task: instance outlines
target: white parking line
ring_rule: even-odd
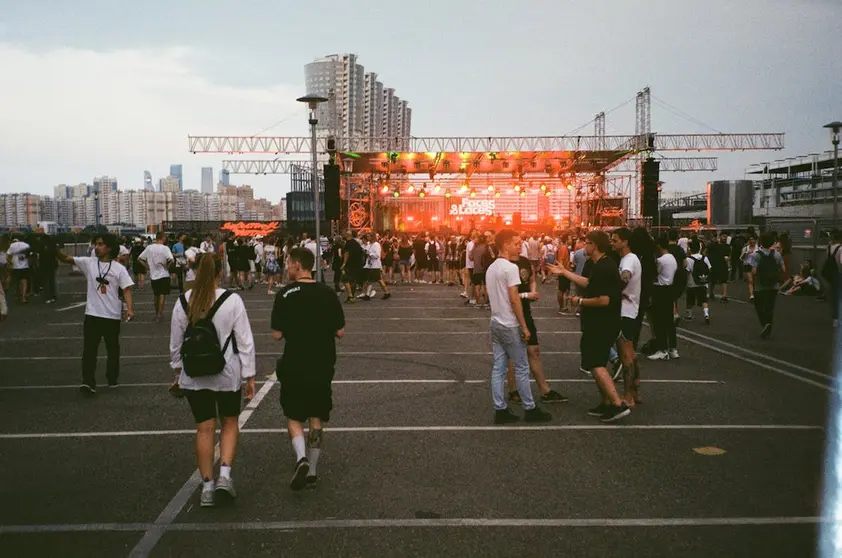
[[[84,306],[88,303],[85,301],[86,302],[81,302],[77,303],[64,307],[56,309],[57,312],[61,312]]]
[[[742,424],[686,424],[682,425],[666,424],[635,425],[623,424],[572,424],[556,425],[543,424],[537,425],[491,426],[455,426],[451,425],[433,426],[382,426],[360,427],[329,427],[325,429],[331,433],[422,432],[494,432],[517,431],[584,431],[607,430],[640,430],[655,431],[706,430],[741,431],[753,430],[774,431],[823,431],[825,427],[812,425]],[[0,434],[0,440],[90,438],[195,435],[195,429],[169,430],[66,432],[24,433],[12,433]],[[284,428],[241,429],[241,434],[282,434],[288,431]],[[191,488],[191,494],[201,480],[197,470],[191,478],[195,477],[195,483]],[[267,383],[261,391],[266,389]]]
[[[447,352],[425,351],[342,351],[337,353],[338,356],[363,356],[384,355],[397,356],[401,355],[422,356],[491,356],[492,352]],[[78,360],[79,356],[28,356],[26,357],[0,357],[0,361],[41,361],[64,360]],[[169,360],[169,355],[121,355],[120,360],[143,360],[150,359]],[[541,355],[579,355],[580,351],[542,351]],[[284,354],[280,352],[263,352],[256,353],[256,357],[278,357]],[[107,355],[98,355],[99,360],[107,359]]]

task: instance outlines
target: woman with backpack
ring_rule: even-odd
[[[231,291],[218,288],[223,272],[222,261],[213,254],[199,255],[193,289],[181,295],[176,303],[172,314],[170,348],[171,354],[171,367],[177,376],[170,392],[186,396],[195,420],[197,430],[195,452],[203,482],[200,502],[202,507],[214,506],[216,498],[234,499],[236,495],[231,477],[231,470],[236,453],[239,431],[238,420],[242,398],[242,383],[246,381],[246,400],[255,396],[255,348],[250,324],[242,298]],[[214,446],[217,415],[221,421],[219,478],[214,482]]]

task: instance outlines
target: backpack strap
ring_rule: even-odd
[[[233,293],[232,291],[226,290],[215,302],[213,306],[210,308],[205,317],[205,319],[212,320],[216,313],[222,305]]]
[[[188,303],[184,293],[179,296],[179,301],[185,313],[186,315],[189,311],[188,307]]]

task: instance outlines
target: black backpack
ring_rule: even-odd
[[[238,351],[233,331],[226,340],[224,346],[220,347],[218,333],[212,320],[215,314],[221,306],[234,292],[226,290],[216,301],[205,317],[201,318],[194,324],[188,324],[181,347],[182,367],[185,373],[190,377],[195,378],[220,374],[225,368],[225,354],[228,348],[229,344],[233,343],[233,350],[236,355]],[[183,293],[179,298],[184,311],[188,313],[188,303]]]
[[[708,278],[710,269],[705,260],[705,256],[700,256],[698,259],[692,256],[690,256],[694,261],[693,269],[692,273],[694,282],[698,288],[699,287],[708,285],[709,280]]]
[[[775,288],[780,279],[780,267],[775,257],[775,251],[770,251],[768,255],[759,250],[755,254],[755,258],[757,258],[756,275],[759,285],[764,288],[769,289]]]
[[[835,247],[832,255],[828,246],[828,253],[821,272],[821,276],[831,285],[836,286],[839,281],[839,267],[837,263],[837,254],[842,245]]]

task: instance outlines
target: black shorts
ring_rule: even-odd
[[[537,329],[535,325],[534,320],[530,313],[524,316],[527,327],[530,334],[530,338],[527,342],[527,346],[538,346],[539,344],[538,338]]]
[[[300,422],[304,422],[311,418],[317,418],[325,422],[329,421],[332,408],[332,389],[330,380],[317,381],[317,380],[295,378],[280,381],[280,405],[283,413],[287,418]],[[332,378],[332,371],[329,375],[317,374],[317,376]]]
[[[427,261],[427,266],[430,271],[438,271],[440,268],[439,260],[435,258],[435,260],[432,259]]]
[[[571,282],[567,277],[560,276],[558,279],[558,292],[569,292],[571,284]]]
[[[136,263],[132,265],[132,270],[134,274],[135,275],[145,275],[147,272],[146,268],[141,264]]]
[[[585,370],[592,370],[596,368],[606,368],[608,364],[610,350],[618,338],[619,334],[607,334],[603,331],[596,331],[592,333],[583,332],[580,340],[581,362],[581,368]]]
[[[728,282],[729,278],[729,272],[727,266],[724,264],[717,266],[710,270],[709,275],[709,282],[711,286],[719,284],[724,284]]]
[[[365,269],[366,281],[372,282],[376,282],[381,280],[381,269]]]
[[[485,285],[486,273],[485,271],[481,272],[472,271],[471,280],[472,285]]]
[[[686,305],[688,309],[694,306],[702,307],[703,304],[707,302],[707,286],[698,286],[696,287],[688,288],[686,291]]]
[[[151,281],[153,293],[156,296],[161,296],[170,295],[171,281],[169,277],[159,279]]]
[[[196,423],[198,424],[212,419],[239,416],[241,405],[242,395],[241,390],[234,391],[190,390],[182,390],[188,401]]]
[[[19,282],[23,280],[27,280],[30,279],[31,272],[30,268],[26,268],[22,269],[12,269],[12,276],[15,282]]]
[[[364,270],[356,268],[346,268],[343,273],[344,282],[353,285],[360,284],[364,275]]]
[[[635,347],[638,342],[642,325],[642,320],[639,318],[635,318],[621,317],[621,329],[620,333],[622,338],[633,343]]]

